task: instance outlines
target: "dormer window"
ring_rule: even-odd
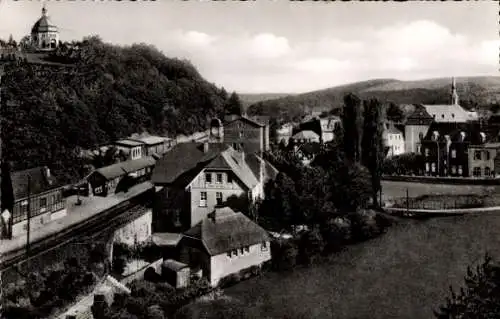
[[[455,118],[455,114],[453,112],[451,115],[452,118]]]

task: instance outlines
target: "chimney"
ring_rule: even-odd
[[[48,167],[44,167],[44,171],[45,177],[50,178],[51,176],[50,169]]]
[[[206,153],[208,152],[209,148],[209,144],[208,142],[204,142],[203,145],[203,152]]]

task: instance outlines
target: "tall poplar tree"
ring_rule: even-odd
[[[378,204],[378,193],[381,189],[381,185],[382,165],[385,157],[384,150],[383,138],[385,114],[384,107],[377,99],[372,99],[368,101],[364,101],[364,119],[362,143],[362,163],[369,171],[371,175],[373,198],[373,204],[377,206]]]
[[[361,159],[361,149],[362,127],[361,99],[352,93],[348,93],[344,98],[342,121],[344,132],[343,142],[346,159],[355,162],[359,162]]]

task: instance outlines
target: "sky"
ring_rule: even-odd
[[[441,77],[464,76],[499,75],[499,56],[498,1],[462,2],[440,2],[426,1],[404,2],[297,2],[285,0],[223,1],[200,0],[116,1],[67,1],[49,1],[45,3],[51,22],[59,27],[61,41],[80,40],[87,35],[99,35],[104,41],[124,45],[143,42],[154,45],[168,56],[189,59],[207,81],[241,93],[300,93],[358,81],[380,78],[392,78],[407,80]],[[28,1],[0,0],[0,38],[7,39],[11,33],[16,40],[29,33],[32,26],[41,15],[42,1]]]

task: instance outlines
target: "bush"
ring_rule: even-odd
[[[120,275],[124,273],[127,261],[123,256],[119,256],[121,257],[114,258],[113,263],[113,272]]]
[[[272,260],[273,268],[279,270],[291,270],[296,266],[298,254],[298,248],[293,242],[289,241],[282,242],[278,241],[272,241],[271,244],[272,256]]]
[[[306,264],[311,264],[315,262],[315,261],[320,255],[323,251],[324,247],[324,242],[322,236],[318,230],[314,230],[310,231],[306,231],[301,237],[299,243],[299,257],[302,262]]]
[[[224,288],[235,285],[236,284],[242,280],[240,273],[234,273],[222,278],[219,282],[219,286],[223,288]]]

